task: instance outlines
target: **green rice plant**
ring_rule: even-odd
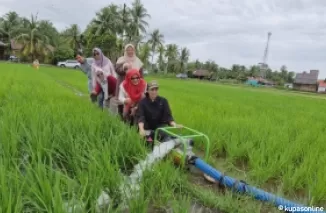
[[[128,174],[134,164],[145,157],[146,151],[136,132],[128,128],[117,119],[109,116],[90,103],[88,98],[79,97],[73,91],[62,84],[62,81],[87,95],[87,77],[78,71],[42,67],[37,71],[25,65],[14,65],[0,64],[0,79],[4,79],[0,87],[0,169],[10,176],[11,180],[5,175],[0,175],[1,201],[7,205],[0,205],[2,212],[20,212],[27,209],[38,212],[64,212],[64,210],[52,207],[56,205],[65,205],[69,199],[85,205],[84,210],[94,212],[96,199],[102,190],[107,190],[114,201],[118,203],[121,198],[117,188],[122,181],[122,174]],[[222,161],[215,165],[233,165],[226,168],[222,167],[217,169],[222,170],[239,167],[239,163],[246,166],[246,182],[268,189],[284,190],[276,193],[305,204],[325,206],[325,170],[323,166],[326,160],[324,144],[326,125],[326,113],[323,107],[325,100],[316,96],[280,91],[205,83],[198,81],[183,81],[172,79],[159,79],[160,93],[168,99],[177,122],[198,130],[208,135],[212,144],[211,161]],[[187,198],[178,196],[194,189],[193,184],[188,183],[183,173],[171,166],[169,162],[159,164],[146,174],[141,184],[140,197],[131,202],[135,212],[149,210],[152,206],[163,207]],[[249,201],[237,202],[238,197],[231,194],[219,197],[207,190],[200,192],[200,186],[195,193],[186,194],[193,198],[196,193],[202,194],[198,198],[203,202],[230,212],[266,212],[266,207],[254,202],[245,208]],[[10,196],[4,197],[10,188],[2,186],[9,180],[15,183]],[[198,149],[204,148],[196,143]]]
[[[168,99],[177,122],[206,133],[210,137],[212,144],[212,156],[226,156],[226,161],[236,165],[241,162],[247,165],[248,169],[249,182],[260,186],[277,179],[284,182],[284,189],[290,199],[299,190],[305,191],[305,197],[320,197],[319,202],[325,198],[325,194],[311,189],[312,184],[306,171],[311,165],[316,174],[314,182],[324,181],[321,165],[312,161],[310,155],[317,155],[320,162],[326,158],[322,156],[323,150],[321,141],[325,141],[325,137],[322,133],[326,130],[325,113],[322,107],[325,100],[316,96],[269,89],[255,89],[239,86],[218,85],[199,81],[182,81],[175,79],[169,79],[159,78],[160,93]],[[74,73],[68,73],[72,76],[66,81],[77,86],[81,81],[76,80],[78,75],[87,80],[84,76]],[[64,80],[63,75],[56,69],[45,71],[52,76],[55,72],[57,78]],[[318,185],[318,189],[326,191],[323,185]],[[312,146],[316,147],[316,152],[310,151]],[[153,76],[146,79],[151,80]],[[318,199],[314,199],[316,203]]]
[[[32,212],[64,212],[61,207],[70,200],[74,199],[85,205],[85,211],[95,211],[95,202],[102,190],[107,189],[113,196],[122,180],[119,171],[129,169],[139,159],[144,157],[145,149],[137,134],[125,128],[123,124],[115,118],[111,118],[84,100],[77,97],[68,90],[61,87],[49,77],[40,73],[32,76],[25,72],[15,71],[15,73],[9,73],[10,77],[16,76],[14,84],[5,98],[6,104],[2,109],[2,114],[0,127],[1,155],[1,168],[9,175],[19,173],[15,180],[17,191],[3,203],[8,203],[7,207],[2,205],[3,212],[21,212],[20,208]],[[4,185],[6,176],[2,175],[1,193],[6,194],[8,189]],[[9,74],[0,72],[0,76]],[[13,200],[20,196],[22,200]]]

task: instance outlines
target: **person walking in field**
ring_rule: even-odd
[[[147,136],[146,135],[147,130],[152,133],[151,137],[153,138],[153,134],[156,129],[167,126],[178,127],[182,128],[182,125],[177,125],[173,118],[171,110],[167,99],[163,97],[158,95],[158,91],[159,87],[158,83],[155,81],[151,81],[148,85],[146,94],[144,99],[141,100],[138,105],[138,110],[137,114],[138,122],[139,134],[143,137]],[[159,136],[161,140],[166,136],[163,132],[159,132]]]
[[[88,81],[87,83],[88,87],[88,91],[90,94],[93,90],[92,81],[92,75],[91,64],[88,62],[87,61],[81,53],[77,53],[76,56],[76,60],[80,63],[80,67],[81,71],[87,75]]]
[[[124,51],[124,55],[117,60],[116,65],[116,71],[118,75],[117,88],[117,94],[119,94],[119,91],[120,85],[125,78],[126,74],[128,70],[135,69],[139,71],[141,77],[143,77],[143,64],[141,60],[137,57],[135,51],[135,47],[131,44],[127,44],[125,47]],[[118,103],[119,105],[119,110],[120,114],[122,114],[123,108],[123,103]]]
[[[36,68],[38,71],[39,67],[39,62],[36,58],[33,62],[33,66],[35,70]]]
[[[141,99],[145,97],[146,89],[146,85],[147,85],[145,80],[141,78],[141,76],[138,70],[136,69],[130,69],[127,73],[125,77],[125,79],[120,85],[118,98],[121,103],[123,103],[123,112],[122,116],[124,121],[129,123],[130,125],[134,124],[137,108],[138,103]]]
[[[99,100],[99,104],[102,109],[103,107],[104,102],[105,102],[109,101],[109,92],[108,94],[109,89],[108,87],[110,86],[107,81],[108,76],[112,76],[113,78],[117,78],[117,75],[113,66],[113,65],[110,60],[106,57],[104,55],[100,49],[98,48],[94,48],[93,51],[94,62],[93,62],[91,70],[92,86],[92,93],[96,93],[96,87],[97,83],[101,85],[101,87],[103,94],[103,100],[101,97]]]

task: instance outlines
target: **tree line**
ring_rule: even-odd
[[[77,51],[82,51],[89,57],[93,48],[98,46],[114,63],[117,58],[123,54],[124,45],[128,43],[133,43],[136,48],[138,56],[143,62],[146,68],[155,72],[172,73],[183,73],[190,70],[201,69],[209,70],[216,79],[228,79],[245,80],[250,76],[259,76],[259,67],[255,65],[248,68],[244,66],[235,64],[230,68],[219,67],[214,61],[210,60],[203,62],[197,61],[189,62],[190,52],[187,47],[181,47],[176,44],[165,44],[163,35],[158,28],[150,31],[148,21],[151,16],[140,0],[135,0],[131,5],[122,4],[122,5],[111,4],[99,10],[83,32],[77,24],[73,24],[64,30],[60,31],[56,28],[50,20],[39,20],[37,14],[32,14],[30,18],[22,17],[14,11],[9,12],[0,18],[0,41],[10,45],[12,40],[21,45],[19,52],[19,56],[22,61],[32,61],[37,58],[40,62],[44,63],[55,64],[59,61],[68,59],[72,59]],[[288,72],[284,65],[279,71],[267,70],[266,78],[279,83],[293,82],[294,72]],[[9,56],[12,49],[8,48],[5,53]]]

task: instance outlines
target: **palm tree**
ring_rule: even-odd
[[[83,44],[85,44],[85,40],[83,34],[82,36],[81,31],[78,25],[76,24],[72,24],[69,28],[65,30],[62,34],[70,48],[76,51],[83,51]]]
[[[149,44],[151,44],[152,50],[151,48],[152,52],[152,61],[151,59],[152,67],[152,71],[154,68],[153,69],[154,63],[153,64],[154,59],[154,56],[157,46],[162,46],[164,41],[163,42],[164,37],[159,31],[158,29],[154,30],[150,35],[150,39],[148,41]]]
[[[158,59],[159,68],[160,72],[162,70],[164,70],[165,58],[165,50],[166,52],[164,45],[159,45],[158,48],[158,50],[157,50],[159,54]]]
[[[100,10],[100,12],[96,13],[96,18],[92,21],[96,30],[95,33],[96,37],[104,34],[107,33],[117,35],[115,34],[119,32],[122,33],[122,29],[121,26],[122,24],[120,18],[119,8],[117,5],[111,4],[107,7],[105,7]]]
[[[196,70],[197,69],[201,69],[202,67],[202,63],[197,59],[196,58],[195,65]]]
[[[12,12],[12,11],[5,14],[4,18],[1,18],[0,25],[0,33],[1,39],[5,42],[11,43],[10,42],[10,40],[16,35],[17,35],[21,22],[21,20],[19,16],[16,12]]]
[[[149,44],[148,43],[144,43],[146,44],[141,45],[139,49],[139,57],[142,61],[144,63],[145,67],[147,67],[149,59],[151,55],[151,48]]]
[[[119,34],[121,35],[123,42],[127,37],[127,32],[129,28],[129,24],[131,23],[131,15],[130,8],[127,7],[125,3],[122,8],[121,6],[119,9],[119,16],[118,21],[119,19],[119,27],[120,31]]]
[[[181,49],[180,60],[179,58],[180,62],[180,68],[181,72],[184,72],[187,64],[189,60],[190,52],[186,47],[185,47]]]
[[[51,54],[53,51],[49,45],[50,40],[47,36],[43,34],[39,26],[39,22],[37,20],[37,16],[35,16],[31,15],[31,19],[29,20],[25,20],[26,22],[26,28],[21,29],[21,31],[18,36],[15,37],[15,41],[21,44],[22,44],[22,51],[23,55],[28,56],[33,60],[36,58],[34,57],[46,55],[50,52]]]
[[[147,10],[141,2],[140,0],[136,0],[132,3],[132,7],[130,11],[131,17],[131,22],[129,26],[134,32],[129,32],[133,37],[137,37],[140,36],[141,33],[146,33],[146,27],[150,26],[149,25],[148,22],[145,21],[146,18],[150,18],[150,16],[147,11]],[[136,48],[138,47],[138,43],[136,43]]]
[[[167,64],[165,70],[165,75],[168,71],[168,69],[171,65],[172,66],[171,70],[174,71],[175,66],[173,65],[177,62],[178,54],[179,56],[178,49],[178,48],[176,44],[168,44],[166,50],[165,55],[167,58]]]
[[[58,46],[59,44],[59,33],[51,21],[43,20],[39,22],[39,27],[41,32],[49,38],[51,38],[50,43],[53,46]]]

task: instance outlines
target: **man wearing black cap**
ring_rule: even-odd
[[[146,134],[146,130],[154,131],[158,128],[166,126],[180,127],[182,126],[176,124],[172,115],[168,101],[165,98],[158,95],[158,91],[159,87],[156,81],[151,81],[148,85],[146,97],[139,102],[138,107],[138,120],[139,134],[144,137]]]

